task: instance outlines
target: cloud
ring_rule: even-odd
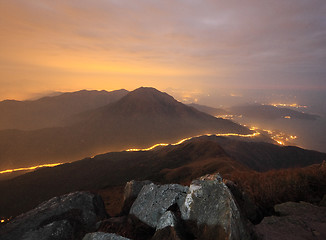
[[[246,1],[224,0],[217,1],[213,0],[167,0],[163,1],[149,0],[140,0],[136,2],[132,0],[81,0],[77,1],[49,0],[26,1],[22,0],[0,1],[1,61],[24,74],[23,64],[36,68],[52,68],[51,72],[57,71],[64,75],[68,70],[78,75],[86,72],[107,75],[110,69],[119,68],[122,76],[123,69],[133,69],[146,75],[147,69],[155,79],[164,76],[164,72],[176,73],[174,81],[185,85],[187,76],[200,85],[210,85],[219,84],[225,86],[258,85],[271,85],[271,83],[289,85],[296,81],[301,84],[314,80],[311,84],[323,85],[326,74],[326,3],[322,0],[250,0]],[[8,78],[18,78],[3,70],[3,74]],[[148,69],[158,70],[156,74]],[[132,70],[127,75],[132,77]],[[51,84],[44,79],[44,84]],[[181,74],[184,80],[179,80]]]

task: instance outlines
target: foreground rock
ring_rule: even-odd
[[[34,209],[17,217],[0,229],[1,240],[23,239],[24,240],[40,239],[44,240],[49,239],[54,240],[77,239],[81,239],[86,232],[95,231],[95,226],[97,221],[103,219],[107,216],[102,199],[97,195],[87,192],[75,192],[62,196],[53,198],[48,201],[41,204]]]
[[[198,180],[193,181],[190,186],[184,203],[181,209],[181,216],[183,220],[195,223],[198,231],[193,231],[194,235],[199,239],[219,239],[240,240],[251,239],[249,232],[247,230],[245,222],[240,216],[240,212],[236,204],[230,191],[223,182],[220,176],[217,174],[215,175],[209,175],[202,177]]]
[[[129,240],[131,239],[127,238],[114,234],[110,233],[97,232],[93,232],[95,233],[90,233],[86,234],[83,240]]]
[[[148,180],[142,181],[138,181],[132,180],[128,182],[127,182],[125,186],[124,193],[124,201],[121,214],[124,215],[124,214],[128,214],[133,203],[137,197],[143,187],[144,186],[152,183],[152,182]]]
[[[131,208],[130,213],[146,224],[156,229],[160,219],[167,210],[171,207],[176,204],[180,207],[184,203],[188,187],[183,186],[176,184],[160,185],[156,185],[152,183],[152,184],[144,186],[138,196]]]
[[[154,228],[156,228],[156,232],[153,239],[211,239],[245,240],[251,238],[244,221],[240,216],[240,212],[233,198],[232,194],[217,173],[216,175],[208,175],[192,182],[189,188],[177,184],[161,185],[150,184],[143,187],[137,198],[131,208],[130,213],[141,221]],[[164,235],[170,237],[164,238]]]
[[[297,203],[293,202],[282,203],[274,207],[279,216],[265,217],[260,224],[255,226],[255,229],[260,239],[269,240],[322,240],[326,239],[326,207],[320,207],[304,202]]]

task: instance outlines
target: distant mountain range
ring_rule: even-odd
[[[44,97],[40,99],[31,101],[26,101],[6,100],[0,102],[0,130],[10,129],[29,130],[33,130],[52,127],[64,126],[69,118],[76,114],[103,106],[116,101],[124,96],[129,92],[123,89],[110,92],[104,91],[91,91],[83,90],[76,92],[64,93],[57,96],[48,97]]]
[[[118,187],[123,187],[126,182],[133,179],[140,180],[148,179],[159,183],[183,183],[187,184],[193,179],[208,173],[220,172],[225,177],[236,172],[250,172],[284,168],[302,167],[321,162],[326,158],[326,154],[294,147],[282,147],[267,143],[251,142],[245,142],[225,137],[216,137],[212,136],[195,138],[176,146],[159,147],[150,151],[124,152],[113,152],[51,168],[45,168],[5,181],[0,181],[0,191],[4,198],[0,198],[0,216],[8,216],[18,214],[34,207],[39,203],[54,196],[78,190],[98,190],[106,188],[109,192]]]
[[[152,88],[140,88],[128,93],[126,90],[111,92],[90,92],[84,91],[46,98],[30,102],[2,102],[9,110],[11,105],[21,116],[26,110],[26,118],[22,117],[20,122],[28,121],[35,115],[40,114],[40,117],[33,117],[38,121],[51,127],[32,130],[25,130],[9,129],[0,131],[0,169],[13,168],[45,163],[62,162],[70,162],[87,156],[91,156],[102,152],[115,151],[131,148],[149,147],[155,143],[177,141],[185,137],[189,137],[207,133],[237,133],[246,134],[252,132],[247,128],[228,120],[217,118],[176,101],[173,97]],[[59,123],[65,121],[65,125],[58,127],[51,126]],[[23,128],[34,128],[32,124],[26,124]],[[33,107],[18,107],[20,105]],[[49,119],[50,123],[45,124]]]
[[[226,115],[230,113],[226,110],[222,108],[216,108],[207,106],[194,103],[189,104],[187,105],[193,107],[202,112],[204,112],[213,116],[224,115]]]
[[[284,118],[288,118],[306,120],[315,120],[321,116],[313,114],[302,112],[287,108],[283,107],[276,107],[271,105],[255,104],[250,104],[230,107],[225,109],[221,108],[215,108],[197,104],[192,103],[188,105],[201,111],[214,116],[223,115],[232,115],[239,116],[241,115],[253,119],[268,119],[272,120]]]
[[[242,115],[250,118],[265,119],[291,118],[295,119],[310,120],[315,120],[320,116],[316,115],[302,112],[290,109],[289,108],[277,107],[270,105],[252,104],[248,104],[250,105],[235,106],[230,108],[228,111],[236,115]]]

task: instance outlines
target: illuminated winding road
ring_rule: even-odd
[[[168,143],[159,143],[152,146],[148,148],[139,149],[133,148],[135,149],[128,149],[124,151],[149,151],[157,147],[162,146],[166,146],[170,145],[174,146],[179,145],[183,143],[188,140],[198,137],[203,136],[233,136],[247,138],[252,138],[257,136],[261,134],[261,133],[257,131],[251,134],[241,134],[231,133],[211,134],[205,134],[192,137],[185,138],[175,143],[170,144]],[[29,167],[19,168],[15,169],[11,169],[0,171],[0,174],[10,173],[20,171],[27,171],[45,167],[54,167],[62,164],[64,163],[54,163],[52,164],[46,164]],[[272,136],[270,137],[273,139],[281,145],[285,145],[284,144],[283,142],[276,139]],[[249,130],[255,130],[258,129],[254,127]],[[293,140],[294,139],[293,135],[292,137],[291,135],[291,140],[293,136]],[[263,130],[266,131],[271,132],[268,130]]]

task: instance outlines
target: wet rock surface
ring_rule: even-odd
[[[319,240],[326,239],[326,207],[320,207],[304,202],[297,203],[295,202],[286,202],[288,203],[279,204],[274,207],[275,211],[280,216],[265,217],[261,223],[255,226],[255,230],[259,238],[263,240]]]
[[[100,196],[87,192],[75,192],[62,196],[53,198],[48,201],[41,204],[34,209],[17,217],[7,224],[0,228],[0,235],[2,240],[23,239],[27,240],[32,239],[80,239],[86,232],[95,230],[96,221],[107,217],[103,202]]]

